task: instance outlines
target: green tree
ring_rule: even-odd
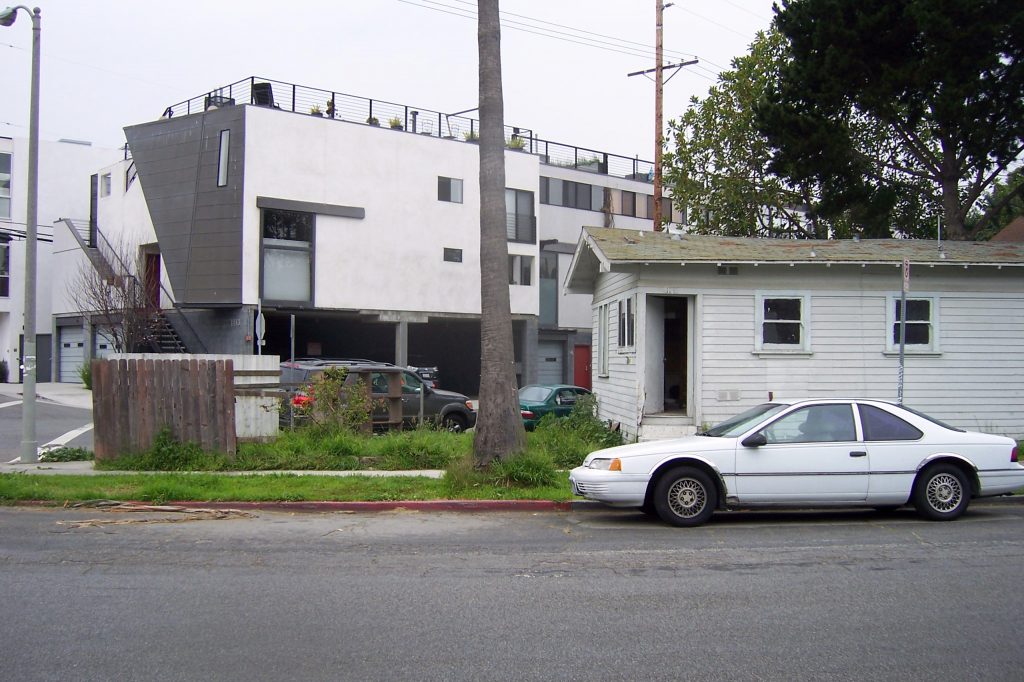
[[[479,97],[480,103],[480,191],[481,345],[480,404],[474,444],[474,454],[477,466],[485,466],[496,458],[500,460],[525,449],[525,433],[519,408],[514,371],[514,352],[508,278],[508,254],[506,230],[503,99],[501,77],[499,0],[478,0]]]
[[[902,194],[891,215],[876,215],[862,199],[839,205],[833,198],[834,188],[826,192],[815,178],[809,175],[795,180],[784,180],[770,170],[774,152],[766,136],[758,130],[757,107],[772,87],[777,84],[789,43],[777,30],[759,33],[748,54],[733,60],[732,70],[724,71],[704,99],[692,98],[690,107],[679,120],[669,122],[676,149],[667,155],[665,177],[678,205],[689,208],[689,218],[695,232],[726,235],[813,238],[839,238],[849,236],[854,230],[867,236],[888,237],[894,232],[913,235],[918,226],[934,222],[927,219],[928,209],[936,210],[934,203],[919,200],[928,187],[919,186]],[[894,145],[885,128],[864,116],[855,122],[860,154],[877,156]]]
[[[774,25],[790,41],[778,82],[758,109],[758,124],[774,149],[771,170],[795,183],[816,182],[821,186],[823,210],[833,215],[857,206],[861,219],[873,226],[933,202],[941,207],[946,236],[956,239],[970,238],[966,217],[987,188],[1020,156],[1024,143],[1024,7],[1019,0],[782,0]],[[859,143],[865,125],[881,133],[878,144],[866,151]]]
[[[816,201],[816,189],[808,184],[791,186],[767,170],[772,155],[767,139],[757,131],[753,108],[777,77],[786,42],[778,32],[759,33],[748,54],[733,60],[731,70],[722,72],[705,99],[692,98],[690,108],[679,118],[668,123],[676,148],[665,155],[665,178],[677,206],[688,209],[688,220],[697,233],[739,236],[827,236],[830,226],[821,222],[811,207]]]
[[[978,202],[968,219],[968,230],[978,239],[989,239],[1015,219],[1024,215],[1024,166],[1019,166],[1005,178],[995,182],[992,187]]]

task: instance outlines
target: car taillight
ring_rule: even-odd
[[[1011,463],[1015,463],[1018,462],[1018,449],[1015,445],[1015,447],[1013,447],[1011,451],[1011,455],[1010,459]]]
[[[526,410],[521,410],[521,415],[523,419],[533,419],[535,416],[533,412]]]

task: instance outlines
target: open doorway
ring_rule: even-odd
[[[684,298],[664,298],[664,411],[686,413],[688,406],[688,353],[689,347],[688,300]]]

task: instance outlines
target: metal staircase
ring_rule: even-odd
[[[97,244],[97,237],[106,241],[93,225],[63,218],[59,221],[65,223],[97,273],[108,283],[122,289],[129,279],[136,288],[142,286],[137,277],[131,273],[124,263],[120,263],[121,275]],[[146,305],[146,328],[144,337],[153,352],[162,353],[187,353],[191,351],[162,308]],[[183,322],[188,325],[187,318],[182,317]],[[116,251],[111,251],[117,259]],[[202,353],[206,349],[196,349]]]

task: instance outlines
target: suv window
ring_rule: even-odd
[[[874,406],[860,404],[859,408],[865,441],[917,440],[923,436],[922,432],[904,420],[884,410]]]
[[[418,376],[410,372],[402,372],[402,390],[403,394],[417,394],[421,392],[423,383]]]

